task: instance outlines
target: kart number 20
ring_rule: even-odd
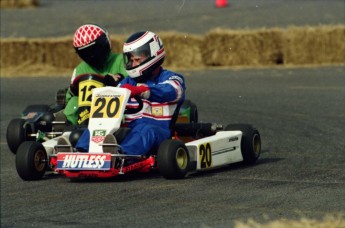
[[[97,98],[93,105],[95,109],[91,116],[93,118],[114,118],[118,114],[121,102],[120,101],[119,97],[99,97],[101,98]]]
[[[200,161],[200,168],[207,168],[211,166],[212,164],[212,152],[211,148],[210,143],[208,143],[200,145],[199,149]]]

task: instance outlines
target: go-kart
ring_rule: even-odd
[[[13,154],[16,154],[18,148],[21,143],[25,141],[32,141],[43,142],[62,135],[64,130],[71,127],[67,120],[64,118],[57,118],[63,116],[62,111],[65,107],[66,103],[65,101],[67,88],[64,88],[57,91],[55,99],[55,104],[50,105],[40,104],[27,106],[22,113],[20,118],[12,119],[9,123],[7,129],[7,143],[10,150]],[[102,87],[104,86],[103,79],[96,75],[91,74],[89,75],[81,75],[75,83],[79,84],[77,93],[81,95],[79,102],[81,105],[79,112],[83,112],[85,108],[89,108],[91,100],[91,92],[93,88]],[[177,122],[186,123],[198,122],[198,113],[196,105],[189,100],[185,100],[180,109]]]
[[[224,129],[220,124],[202,123],[174,123],[172,129],[172,138],[163,142],[156,153],[143,156],[129,155],[118,153],[106,152],[105,148],[113,147],[121,150],[121,145],[104,141],[108,134],[117,135],[123,129],[121,125],[125,111],[136,112],[142,108],[142,100],[136,97],[139,104],[133,111],[125,107],[130,96],[130,91],[123,88],[111,87],[93,88],[92,98],[88,128],[90,132],[90,146],[88,152],[74,152],[69,145],[58,145],[59,137],[71,138],[73,132],[66,131],[60,136],[53,138],[42,143],[33,141],[25,141],[19,146],[16,156],[16,168],[19,175],[23,180],[39,180],[49,171],[72,179],[81,178],[111,178],[131,172],[148,172],[153,169],[158,170],[166,179],[176,179],[183,178],[190,172],[212,169],[235,163],[242,162],[246,164],[254,164],[261,154],[261,140],[259,132],[249,124],[241,124],[229,125]]]
[[[56,103],[51,105],[41,104],[31,105],[27,106],[21,114],[21,118],[15,118],[10,121],[7,128],[7,135],[6,133],[7,143],[9,148],[12,153],[16,154],[18,148],[21,143],[25,141],[37,141],[42,142],[58,136],[62,134],[62,130],[66,127],[66,121],[60,121],[55,119],[55,114],[64,109],[65,105],[65,96],[67,89],[59,89],[56,94]]]

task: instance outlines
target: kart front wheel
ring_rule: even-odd
[[[29,139],[28,134],[32,133],[31,132],[31,127],[29,124],[25,124],[26,121],[23,119],[17,118],[11,120],[7,128],[7,135],[6,133],[7,143],[9,148],[13,154],[16,154],[18,148],[21,143]]]
[[[188,171],[189,163],[189,156],[188,151],[186,147],[182,141],[176,140],[165,140],[160,146],[157,155],[157,163],[158,169],[163,176],[167,179],[179,179],[184,178]]]
[[[45,173],[47,166],[47,154],[42,144],[37,142],[31,141],[26,141],[21,144],[18,149],[16,156],[16,167],[18,175],[24,180],[28,181],[31,180],[37,180],[42,178]]]
[[[233,131],[237,130],[242,131],[241,148],[242,155],[243,157],[243,163],[247,165],[252,165],[256,162],[260,155],[261,151],[261,138],[259,133],[257,129],[248,124],[230,124],[224,129],[229,131]]]

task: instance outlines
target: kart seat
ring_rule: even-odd
[[[170,127],[171,136],[172,138],[175,134],[175,128],[178,117],[180,110],[181,107],[183,103],[182,101],[180,104],[178,104],[173,115],[171,120]]]

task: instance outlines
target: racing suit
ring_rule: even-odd
[[[170,127],[171,121],[175,112],[183,102],[185,98],[185,83],[182,75],[161,68],[160,74],[153,79],[146,82],[145,85],[150,89],[150,95],[148,99],[143,99],[144,105],[142,110],[138,113],[125,115],[125,122],[131,130],[122,142],[121,146],[125,154],[134,155],[144,155],[156,151],[161,143],[165,140],[171,138],[171,131]],[[90,132],[85,130],[75,147],[81,149],[87,151],[89,146]],[[138,85],[133,78],[127,77],[121,81],[119,86],[126,84],[129,84],[134,86]],[[138,104],[134,99],[130,99],[128,106],[136,107]]]
[[[102,70],[97,69],[92,67],[83,61],[74,69],[73,74],[71,80],[71,85],[69,89],[66,94],[66,106],[63,112],[69,122],[73,125],[80,124],[80,120],[81,116],[79,116],[78,109],[79,106],[78,101],[78,91],[73,91],[72,87],[73,83],[78,76],[83,75],[92,74],[100,76],[98,77],[103,77],[107,75],[113,75],[120,74],[127,77],[127,73],[124,67],[122,54],[111,53],[108,58]],[[79,123],[77,122],[79,118]]]

